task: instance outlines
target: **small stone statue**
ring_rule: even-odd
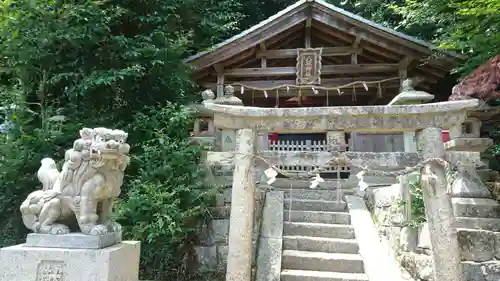
[[[201,94],[202,97],[204,102],[213,101],[215,97],[215,96],[212,90],[208,89],[204,90]]]
[[[72,148],[66,151],[64,164],[61,171],[58,171],[55,161],[50,158],[43,159],[37,174],[39,180],[43,185],[42,190],[33,191],[22,204],[20,208],[25,226],[36,233],[49,234],[66,234],[73,231],[91,235],[102,235],[112,232],[121,232],[121,226],[111,220],[113,202],[120,194],[124,176],[124,171],[129,162],[129,154],[130,147],[126,142],[128,135],[125,131],[102,128],[85,128],[80,131],[80,138],[75,141]]]
[[[225,98],[230,98],[234,97],[234,91],[235,91],[233,86],[229,85],[228,85],[226,86],[225,86],[224,90],[224,94]]]
[[[404,105],[419,104],[428,102],[434,99],[434,95],[432,95],[426,92],[422,91],[415,90],[415,86],[423,80],[422,78],[418,77],[414,77],[412,78],[408,78],[404,80],[401,84],[401,92],[388,103],[389,106],[394,105]]]
[[[410,78],[406,78],[401,84],[401,92],[410,92],[415,91],[415,87],[424,80],[422,77],[412,77]]]
[[[414,91],[414,88],[416,84],[415,78],[408,78],[404,80],[403,81],[401,85],[401,90],[404,91]]]
[[[243,105],[243,102],[239,98],[234,96],[234,87],[231,85],[226,85],[224,89],[224,96],[222,97],[218,97],[214,102],[218,104],[229,105],[239,105],[239,106]]]

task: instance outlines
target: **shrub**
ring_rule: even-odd
[[[48,122],[46,118],[52,110],[40,110],[40,114],[30,111],[22,104],[18,104],[19,108],[7,117],[14,126],[6,133],[0,133],[0,247],[8,246],[24,242],[25,236],[28,231],[22,223],[19,208],[22,202],[30,192],[34,191],[42,186],[36,177],[36,173],[40,166],[41,158],[50,157],[57,161],[63,160],[65,150],[71,147],[73,142],[78,135],[80,124],[72,122]],[[11,104],[2,104],[6,107]]]
[[[158,280],[181,280],[184,273],[184,260],[189,251],[189,236],[196,230],[197,220],[204,212],[205,208],[204,200],[209,191],[204,182],[204,172],[200,165],[200,149],[192,144],[188,137],[189,128],[192,121],[185,107],[169,104],[162,108],[150,108],[143,113],[136,114],[134,122],[131,126],[132,160],[128,179],[125,187],[127,191],[118,205],[116,214],[117,220],[124,226],[124,233],[127,239],[138,240],[142,242],[141,258],[141,279]]]
[[[412,216],[411,224],[416,226],[420,225],[426,221],[426,217],[425,206],[423,196],[423,192],[422,187],[420,181],[420,176],[418,179],[409,183],[410,192],[411,196],[411,218]]]

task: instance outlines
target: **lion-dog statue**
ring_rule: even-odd
[[[75,141],[72,149],[66,150],[64,163],[60,173],[54,160],[50,158],[44,158],[41,162],[41,166],[37,174],[39,180],[42,184],[43,189],[32,192],[22,204],[20,208],[23,221],[26,227],[36,233],[47,234],[66,234],[72,232],[80,232],[90,235],[102,235],[112,232],[121,232],[121,226],[111,220],[112,210],[114,199],[119,196],[124,177],[124,171],[129,163],[129,153],[130,147],[126,142],[128,134],[123,131],[104,128],[85,129],[80,130],[80,138]]]

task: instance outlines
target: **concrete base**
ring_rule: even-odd
[[[74,249],[101,249],[120,243],[122,240],[122,232],[112,232],[104,235],[97,236],[80,233],[71,233],[63,235],[40,234],[36,233],[32,233],[28,234],[25,245],[27,247],[57,248]]]
[[[0,249],[0,281],[43,281],[47,280],[58,281],[138,281],[140,250],[140,242],[136,241],[124,241],[124,242],[102,249],[72,249],[27,247],[23,244]]]

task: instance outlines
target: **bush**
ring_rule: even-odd
[[[415,225],[413,226],[418,226],[427,221],[426,217],[425,206],[423,196],[423,192],[420,180],[420,176],[418,179],[409,183],[410,192],[411,196],[411,217],[412,219],[410,224]]]
[[[141,260],[141,279],[156,280],[182,280],[182,275],[186,273],[184,269],[184,260],[191,250],[189,240],[190,234],[195,232],[199,217],[206,211],[204,200],[209,191],[204,182],[204,172],[200,165],[200,149],[192,144],[188,137],[189,129],[192,121],[185,107],[169,104],[162,108],[150,108],[143,113],[136,114],[134,122],[131,126],[132,160],[128,178],[125,188],[127,192],[117,206],[117,220],[123,225],[126,238],[142,241]]]
[[[9,114],[8,119],[13,125],[12,129],[6,133],[0,134],[0,247],[9,246],[14,244],[23,243],[28,231],[22,222],[19,209],[21,204],[29,193],[41,187],[36,177],[36,173],[40,166],[41,159],[45,157],[51,157],[58,161],[64,160],[64,150],[71,147],[73,142],[78,135],[80,124],[69,122],[62,123],[56,122],[48,122],[46,117],[51,116],[51,110],[41,110],[42,114],[31,113],[24,105],[18,104],[19,108]],[[10,103],[5,103],[0,106],[10,106]]]

